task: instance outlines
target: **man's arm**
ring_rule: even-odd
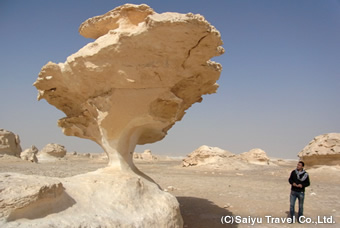
[[[305,181],[302,183],[303,187],[307,187],[310,186],[310,182],[309,175],[308,175]]]
[[[294,186],[295,185],[294,181],[293,174],[294,171],[292,171],[288,180],[290,184]]]

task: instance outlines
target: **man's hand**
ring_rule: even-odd
[[[292,186],[302,188],[303,187],[302,184],[298,184],[298,185],[295,183],[293,183]]]

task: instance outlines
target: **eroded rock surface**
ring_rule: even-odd
[[[243,160],[249,163],[263,165],[268,165],[270,161],[270,160],[265,151],[261,149],[257,148],[256,148],[246,152],[242,153],[239,155],[237,156]]]
[[[0,173],[0,226],[4,228],[4,223],[20,219],[33,219],[40,218],[52,213],[55,213],[67,206],[66,197],[64,194],[64,189],[62,183],[58,180],[46,177],[20,174],[14,173]]]
[[[38,152],[37,157],[39,162],[41,163],[50,162],[54,162],[59,159],[63,158],[66,154],[67,152],[66,148],[62,145],[54,143],[49,143],[42,149]]]
[[[234,156],[231,152],[221,149],[217,147],[211,147],[204,145],[190,153],[184,160],[183,158],[183,164],[182,162],[183,167],[193,166],[197,166],[211,164],[217,164],[223,162],[226,158]]]
[[[22,152],[21,152],[20,156],[22,160],[25,160],[30,161],[36,163],[38,162],[38,160],[36,156],[36,154],[37,154],[39,150],[33,145],[31,147],[27,149]]]
[[[10,131],[4,129],[0,129],[0,154],[4,154],[11,155],[18,157],[20,157],[20,152],[21,154],[22,149],[20,145],[20,140],[19,136]]]
[[[331,133],[327,134],[320,135],[316,137],[306,146],[305,146],[303,150],[299,152],[298,157],[305,162],[305,164],[309,166],[320,165],[340,165],[340,133]]]
[[[143,153],[139,153],[135,152],[133,156],[134,159],[142,160],[147,161],[152,161],[157,160],[157,157],[153,155],[150,149],[145,149]]]
[[[192,14],[166,13],[158,14],[146,5],[139,5],[126,4],[111,11],[104,15],[89,19],[82,24],[79,30],[82,35],[97,39],[67,58],[66,62],[57,64],[49,62],[42,68],[38,78],[34,84],[39,92],[38,99],[45,99],[51,104],[65,113],[66,117],[59,120],[58,125],[63,128],[64,134],[93,140],[99,144],[109,156],[109,166],[136,170],[132,160],[133,152],[136,144],[152,143],[163,139],[175,122],[181,120],[186,111],[193,103],[202,101],[202,95],[214,93],[218,87],[216,83],[221,73],[221,65],[209,60],[213,57],[223,54],[222,42],[219,32],[205,20],[203,16]]]
[[[200,167],[210,169],[219,169],[221,168],[231,170],[245,170],[249,169],[254,168],[259,165],[276,165],[270,162],[270,159],[264,151],[258,148],[239,154],[234,154],[226,150],[221,149],[217,147],[211,147],[204,145],[189,154],[183,159],[182,164],[183,167]]]
[[[0,180],[5,180],[0,183],[0,227],[5,228],[19,228],[34,227],[43,228],[47,227],[54,228],[60,228],[67,227],[71,228],[100,227],[104,228],[117,227],[152,227],[156,228],[161,227],[182,227],[183,223],[180,215],[179,204],[174,196],[161,190],[157,185],[139,176],[132,172],[118,171],[112,167],[108,167],[97,171],[63,179],[47,177],[33,176],[11,173],[4,173],[0,174]]]
[[[67,152],[67,151],[63,145],[52,143],[48,144],[38,153],[43,154],[47,154],[51,156],[61,158],[65,156]]]
[[[65,191],[73,201],[75,205],[68,207],[54,215],[50,214],[44,218],[25,221],[15,220],[5,225],[16,227],[183,227],[178,203],[175,197],[165,192],[149,177],[138,170],[133,163],[133,152],[137,144],[153,143],[164,138],[170,128],[184,116],[185,112],[193,103],[202,101],[202,95],[215,93],[218,87],[216,83],[222,70],[221,65],[210,60],[213,57],[223,54],[222,42],[219,32],[200,15],[172,13],[158,14],[146,5],[125,4],[103,15],[88,19],[80,26],[79,31],[83,36],[97,39],[67,58],[64,63],[47,63],[42,69],[34,85],[39,92],[38,99],[46,99],[49,103],[65,113],[66,117],[58,121],[58,125],[63,128],[64,134],[92,140],[99,144],[108,156],[108,167],[102,170],[68,178],[62,180]]]

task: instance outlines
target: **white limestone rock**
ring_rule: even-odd
[[[114,9],[104,14],[105,15],[96,16],[87,20],[80,25],[79,29],[79,33],[84,37],[89,38],[96,39],[106,34],[111,30],[120,29],[120,31],[128,30],[128,32],[135,27],[146,20],[146,17],[155,13],[148,5],[144,4],[139,5],[129,4],[125,4]]]
[[[298,157],[306,163],[304,164],[308,166],[323,165],[340,165],[340,133],[330,133],[326,134],[320,135],[316,137],[306,146],[298,153]]]
[[[153,161],[157,160],[157,157],[153,155],[150,149],[145,149],[143,153],[139,153],[135,152],[133,156],[134,159],[148,161]]]
[[[187,156],[187,157],[183,159],[182,166],[184,167],[193,166],[197,166],[211,164],[217,164],[229,157],[234,156],[231,152],[221,149],[217,147],[211,147],[204,145],[203,145],[188,155]]]
[[[256,148],[246,152],[242,153],[239,155],[238,156],[239,158],[247,162],[248,163],[256,164],[261,165],[269,165],[270,160],[266,153],[266,152],[261,149],[257,148]]]
[[[271,163],[269,158],[263,150],[256,148],[244,153],[238,154],[234,154],[228,151],[221,149],[217,147],[211,147],[203,145],[188,155],[183,159],[182,166],[185,167],[200,167],[205,169],[209,169],[238,170],[243,170],[256,169],[258,165],[276,165]]]
[[[133,152],[136,144],[143,144],[155,142],[164,138],[170,128],[184,116],[185,112],[193,103],[202,101],[202,95],[215,93],[218,87],[216,83],[220,75],[222,69],[221,65],[210,60],[213,57],[223,54],[222,42],[219,32],[205,20],[203,16],[191,14],[167,13],[158,14],[146,5],[137,5],[127,4],[117,8],[106,14],[89,19],[81,25],[80,31],[85,37],[98,38],[93,42],[88,44],[76,53],[68,57],[66,62],[57,64],[50,62],[43,67],[34,85],[39,91],[38,99],[46,99],[49,103],[65,113],[66,117],[59,120],[58,125],[63,128],[64,134],[93,140],[100,145],[109,156],[109,166],[119,166],[125,169],[135,168],[132,159]]]
[[[22,152],[22,149],[20,145],[20,140],[19,136],[10,131],[4,129],[0,129],[0,155],[3,154],[11,155],[13,156],[20,157],[20,153]]]
[[[41,150],[37,153],[37,157],[39,162],[42,163],[46,163],[58,161],[59,159],[64,158],[67,153],[67,151],[63,145],[53,143],[49,143],[51,144],[48,144]]]
[[[35,147],[37,146],[32,145],[31,148],[29,148],[25,150],[22,152],[21,152],[20,156],[22,160],[25,160],[30,161],[36,163],[38,162],[38,160],[36,156],[36,154],[37,154],[39,150]]]
[[[61,182],[53,178],[13,173],[0,173],[0,227],[7,227],[6,223],[9,222],[21,219],[28,219],[41,218],[50,214],[55,213],[67,206],[67,196],[65,195],[63,186]],[[10,224],[9,227],[13,227]]]
[[[169,227],[179,228],[183,226],[183,222],[180,215],[179,204],[174,196],[161,190],[158,186],[151,181],[137,175],[133,172],[120,171],[111,167],[108,167],[97,171],[61,179],[8,173],[0,174],[0,179],[5,181],[0,182],[0,190],[4,191],[0,196],[0,227],[5,228],[23,228],[30,227],[43,228],[47,227],[54,228],[61,228],[66,227],[71,228],[100,227],[104,228],[117,227],[127,228],[136,227],[146,227],[150,228]]]
[[[67,152],[67,151],[63,145],[52,143],[48,144],[38,153],[41,154],[46,154],[54,157],[61,158],[65,156]]]
[[[202,101],[202,95],[215,93],[218,87],[217,83],[222,69],[221,65],[210,60],[213,57],[224,53],[220,33],[200,15],[172,13],[158,14],[146,5],[127,4],[116,8],[106,14],[89,19],[80,26],[79,31],[83,36],[97,39],[67,58],[64,63],[47,63],[42,69],[34,85],[38,91],[38,99],[43,99],[65,113],[66,117],[58,121],[58,125],[63,128],[64,134],[92,140],[101,146],[108,156],[108,168],[103,171],[81,175],[62,182],[66,191],[77,204],[64,212],[57,213],[56,218],[36,219],[24,222],[28,227],[43,224],[47,227],[55,226],[74,227],[182,227],[183,223],[176,198],[164,192],[147,176],[137,169],[133,162],[133,152],[137,144],[153,143],[164,138],[171,127],[184,116],[186,110],[194,103]]]

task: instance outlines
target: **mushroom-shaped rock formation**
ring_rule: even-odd
[[[222,68],[220,64],[209,60],[213,57],[223,54],[222,42],[219,32],[205,20],[203,16],[191,14],[167,13],[158,14],[145,4],[140,5],[126,4],[115,9],[101,16],[97,16],[89,19],[80,26],[79,31],[83,36],[96,39],[67,58],[66,62],[57,64],[50,62],[43,67],[34,85],[39,90],[38,99],[46,99],[49,103],[65,113],[66,117],[59,120],[58,125],[63,128],[64,134],[93,140],[100,145],[107,154],[109,159],[109,166],[125,170],[130,169],[139,172],[133,163],[132,155],[136,145],[156,142],[164,138],[170,128],[184,116],[186,110],[195,102],[201,102],[202,95],[215,93],[218,87],[216,82],[219,78]]]
[[[202,95],[214,93],[218,86],[216,82],[221,74],[221,65],[209,60],[224,52],[219,32],[200,15],[171,13],[158,14],[146,5],[125,4],[107,13],[87,20],[81,25],[79,30],[82,35],[96,40],[82,48],[76,53],[68,57],[65,63],[48,63],[42,68],[38,78],[34,84],[39,92],[38,99],[46,99],[49,103],[65,113],[66,117],[59,120],[58,124],[66,135],[75,136],[92,140],[99,144],[108,156],[108,167],[92,172],[67,178],[61,179],[70,203],[56,213],[45,215],[36,215],[32,220],[18,221],[11,221],[8,227],[60,227],[62,220],[62,227],[183,227],[183,221],[180,215],[179,204],[174,196],[164,191],[148,177],[138,170],[133,163],[133,152],[136,145],[155,142],[162,139],[173,125],[184,116],[186,110],[194,103],[202,101]],[[76,213],[77,219],[73,218]]]

